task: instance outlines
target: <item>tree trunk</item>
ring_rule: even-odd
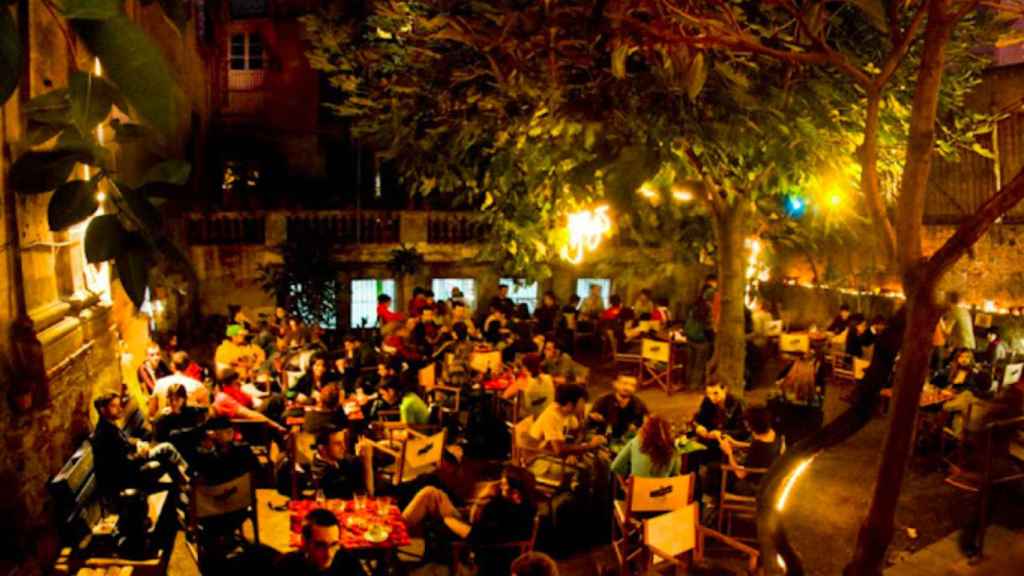
[[[880,103],[881,95],[876,91],[868,94],[864,138],[860,151],[860,157],[862,169],[861,178],[861,189],[869,209],[877,238],[886,257],[887,268],[895,266],[897,260],[895,232],[886,213],[885,204],[880,187],[878,167],[879,153]]]
[[[890,425],[884,444],[883,451],[868,513],[860,529],[854,557],[843,573],[848,576],[881,576],[885,562],[885,553],[893,537],[894,517],[907,462],[911,454],[920,396],[927,377],[933,334],[942,310],[934,302],[935,278],[926,275],[921,284],[908,294],[907,309],[907,320],[900,357],[896,364],[893,403]]]
[[[744,322],[747,252],[745,244],[749,211],[747,204],[738,197],[731,206],[724,201],[718,206],[713,220],[718,250],[717,263],[720,297],[720,315],[715,338],[713,359],[711,365],[719,378],[729,391],[737,397],[742,397],[744,390],[744,375],[746,344]]]

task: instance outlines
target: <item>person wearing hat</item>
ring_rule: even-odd
[[[223,416],[214,416],[208,420],[204,426],[206,433],[204,444],[197,452],[196,470],[200,479],[207,485],[216,485],[229,481],[257,468],[258,462],[249,445],[236,441],[236,430],[230,418]]]
[[[265,360],[265,353],[260,347],[247,341],[249,331],[241,324],[230,324],[226,330],[226,338],[218,347],[215,353],[215,364],[218,375],[229,367],[235,369],[244,379],[248,377],[249,370],[262,364]]]

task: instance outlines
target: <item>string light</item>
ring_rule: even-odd
[[[569,237],[567,244],[561,248],[561,257],[572,264],[579,264],[583,260],[585,253],[595,251],[603,239],[611,230],[611,221],[608,211],[608,206],[599,206],[592,210],[583,210],[568,215],[567,228]]]

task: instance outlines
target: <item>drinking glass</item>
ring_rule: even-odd
[[[391,498],[386,496],[381,496],[376,499],[377,512],[379,516],[384,517],[388,516],[390,512],[391,506]]]
[[[365,510],[366,504],[366,494],[355,494],[354,499],[354,511],[359,512]]]

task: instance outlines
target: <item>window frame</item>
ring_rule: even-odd
[[[349,329],[362,329],[361,321],[364,316],[363,310],[370,310],[365,316],[367,321],[366,328],[377,326],[379,321],[376,310],[379,294],[387,294],[392,297],[392,302],[396,303],[397,283],[394,278],[356,278],[349,281],[350,306],[349,313]],[[375,283],[373,300],[357,300],[357,283],[368,283]]]
[[[575,293],[583,302],[589,295],[589,285],[596,284],[602,285],[603,289],[602,296],[603,303],[605,308],[610,307],[610,298],[614,284],[611,278],[579,277],[576,281]]]

